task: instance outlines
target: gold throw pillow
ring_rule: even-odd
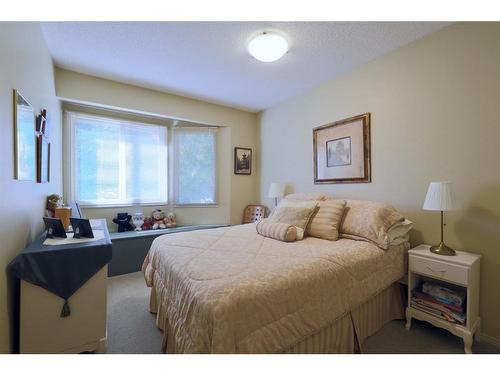
[[[297,235],[297,231],[295,226],[289,224],[277,222],[273,222],[268,219],[263,219],[257,223],[256,229],[258,233],[266,237],[272,238],[278,240],[286,242],[292,242],[296,240]]]
[[[312,216],[307,227],[306,233],[310,236],[333,241],[337,240],[339,236],[339,230],[341,223],[346,203],[346,200],[328,200],[318,202],[318,208]]]
[[[359,237],[374,243],[383,249],[388,249],[390,240],[388,234],[389,230],[394,224],[404,222],[404,217],[392,207],[386,204],[377,202],[354,200],[347,200],[344,217],[340,229],[341,237],[355,239]]]

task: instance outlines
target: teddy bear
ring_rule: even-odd
[[[117,217],[112,220],[114,223],[118,225],[118,232],[121,232],[130,231],[134,230],[134,226],[130,223],[131,217],[132,216],[127,213],[117,213]]]
[[[166,226],[169,227],[174,227],[177,225],[176,221],[176,217],[174,213],[173,212],[169,212],[171,213],[168,213],[165,219]]]
[[[50,217],[54,217],[56,207],[57,208],[62,207],[63,199],[61,195],[57,194],[52,194],[48,196],[47,195],[46,204],[46,216]]]
[[[165,212],[160,209],[155,209],[152,214],[153,220],[153,225],[152,229],[166,229],[165,220],[166,217]]]
[[[143,229],[142,227],[144,223],[144,220],[145,218],[143,213],[137,212],[139,213],[134,213],[132,216],[132,222],[135,228],[134,230],[137,231],[142,231]]]
[[[152,229],[153,224],[153,220],[151,216],[148,216],[144,218],[144,222],[142,227],[143,229],[144,230],[148,230]]]

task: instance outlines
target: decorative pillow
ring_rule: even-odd
[[[404,217],[391,206],[381,203],[368,201],[348,200],[347,202],[343,220],[340,229],[341,237],[345,238],[358,239],[351,236],[359,237],[372,242],[383,249],[388,249],[390,241],[388,234],[389,228],[396,224],[404,222]]]
[[[329,200],[318,202],[318,209],[313,214],[305,232],[310,236],[333,241],[337,240],[339,236],[339,230],[343,215],[346,203],[346,200]]]
[[[273,222],[268,219],[263,219],[257,223],[256,229],[258,233],[266,237],[272,238],[278,240],[286,242],[292,242],[296,240],[297,235],[297,231],[295,226],[289,224],[277,222]]]
[[[404,242],[408,242],[409,238],[409,232],[413,227],[413,223],[409,220],[405,219],[403,222],[399,222],[390,227],[388,231],[388,236],[390,245],[396,245]]]
[[[394,246],[409,242],[409,233],[408,233],[404,235],[390,240],[386,248],[382,248],[382,249],[387,250],[390,246]],[[342,233],[341,238],[367,242],[373,242],[363,237],[352,235],[347,234],[343,234]],[[376,244],[377,246],[381,247],[380,245]]]
[[[407,243],[409,244],[410,240],[410,238],[409,233],[408,233],[404,235],[396,238],[392,240],[389,244],[389,246],[395,246]]]
[[[284,199],[298,200],[301,201],[322,201],[328,198],[327,197],[327,196],[323,194],[307,193],[292,193],[294,194],[290,194],[286,195]]]
[[[317,201],[293,201],[285,199],[281,201],[269,218],[269,221],[289,224],[297,227],[297,239],[300,241],[303,237],[305,229],[311,217],[315,210],[317,205]]]

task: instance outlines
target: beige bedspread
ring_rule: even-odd
[[[176,351],[188,353],[272,353],[285,350],[301,339],[320,330],[402,277],[405,271],[405,249],[403,244],[385,251],[370,243],[345,239],[330,241],[309,237],[299,242],[287,243],[263,237],[256,233],[255,224],[162,235],[155,240],[144,262],[143,269],[147,285],[160,292],[157,303],[162,306],[161,314],[175,338]]]

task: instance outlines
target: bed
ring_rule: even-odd
[[[405,273],[407,242],[384,250],[369,242],[344,239],[333,241],[310,237],[298,242],[286,243],[259,235],[256,231],[256,223],[165,235],[155,239],[143,265],[146,283],[151,288],[150,311],[156,315],[156,324],[164,332],[163,351],[169,353],[350,353],[362,350],[363,341],[390,320],[403,318],[403,302],[402,289],[397,282]]]

